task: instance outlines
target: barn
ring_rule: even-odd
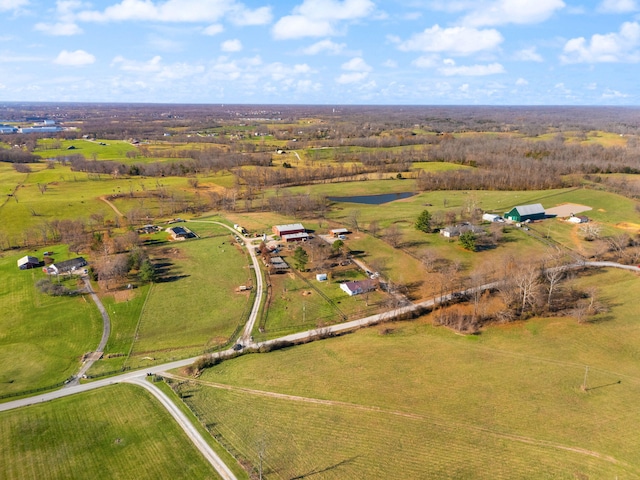
[[[505,218],[514,222],[521,222],[539,220],[546,218],[545,209],[540,203],[535,204],[516,206],[504,214],[504,218]]]
[[[31,256],[28,255],[21,258],[17,261],[17,265],[20,270],[31,269],[39,266],[40,263],[38,258]]]
[[[284,237],[286,235],[293,235],[297,234],[306,233],[306,230],[303,225],[299,223],[294,224],[276,225],[271,228],[274,234],[280,237]]]

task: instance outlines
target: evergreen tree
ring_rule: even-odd
[[[415,228],[428,234],[431,230],[431,213],[427,210],[423,210],[419,215],[417,219],[415,224]]]

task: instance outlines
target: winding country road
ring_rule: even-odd
[[[63,389],[0,404],[0,411],[5,411],[53,400],[67,396],[123,382],[138,385],[150,391],[172,415],[209,462],[224,479],[236,479],[233,474],[189,421],[170,400],[165,394],[146,380],[147,374],[157,374],[170,376],[167,371],[191,365],[199,356],[152,367],[146,367],[144,371],[129,372],[116,376],[84,384],[75,383],[68,385]],[[306,331],[251,345],[254,348],[279,342],[294,342],[309,341],[357,329],[430,308],[439,303],[451,300],[457,296],[496,288],[501,282],[489,283],[415,304],[408,305],[375,315],[323,328]],[[245,238],[255,270],[257,287],[253,308],[240,340],[249,339],[259,310],[262,296],[262,279],[257,258],[251,246],[251,239]],[[640,273],[640,267],[619,264],[612,262],[578,262],[561,268],[580,268],[584,267],[603,268],[618,268]],[[616,460],[597,453],[570,446],[548,444],[556,448],[566,449],[611,461]],[[238,353],[231,348],[211,355],[220,358],[228,358]],[[541,444],[538,440],[512,435],[510,439],[527,443]],[[103,348],[108,338],[108,333],[105,327],[99,349]],[[106,310],[99,307],[106,325],[109,319]],[[219,222],[211,221],[227,228],[235,233],[232,228]],[[90,295],[96,295],[89,287]]]

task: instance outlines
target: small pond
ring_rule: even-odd
[[[329,201],[348,203],[356,203],[372,205],[379,205],[397,200],[408,198],[416,194],[413,192],[401,192],[399,193],[395,193],[371,195],[351,196],[332,196],[328,197]]]

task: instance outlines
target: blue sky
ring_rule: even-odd
[[[57,0],[0,0],[0,101],[62,101],[192,103],[359,104],[601,105],[640,105],[640,0],[600,0],[576,2],[565,0]]]

